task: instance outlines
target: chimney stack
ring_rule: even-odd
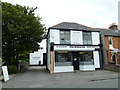
[[[118,25],[117,27],[116,23],[112,23],[111,25],[110,23],[109,29],[114,30],[118,30]]]

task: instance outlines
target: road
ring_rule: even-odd
[[[118,88],[118,73],[116,72],[101,70],[82,72],[84,71],[78,71],[67,73],[62,73],[50,74],[44,67],[40,67],[41,66],[37,67],[30,67],[29,70],[23,73],[20,73],[18,74],[14,77],[8,81],[3,83],[3,88]]]

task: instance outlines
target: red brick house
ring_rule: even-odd
[[[104,39],[106,41],[105,44],[106,49],[107,53],[106,51],[107,55],[107,63],[113,63],[117,64],[115,65],[120,64],[120,45],[119,47],[120,43],[120,36],[105,36]]]
[[[108,28],[110,29],[99,29],[101,33],[101,39],[103,46],[103,51],[102,49],[103,53],[104,64],[113,64],[120,65],[120,30],[118,30],[117,25],[113,25],[113,24]]]

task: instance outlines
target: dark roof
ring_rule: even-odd
[[[95,28],[99,30],[102,35],[111,36],[120,36],[120,30],[113,30],[107,29],[97,28]]]
[[[69,22],[64,22],[60,23],[49,28],[56,29],[67,29],[72,30],[70,29],[75,30],[79,30],[92,31],[100,31],[95,29],[96,28],[93,28],[83,25],[77,23]]]

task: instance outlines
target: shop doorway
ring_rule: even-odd
[[[79,60],[78,53],[73,53],[73,64],[74,70],[79,70]]]

